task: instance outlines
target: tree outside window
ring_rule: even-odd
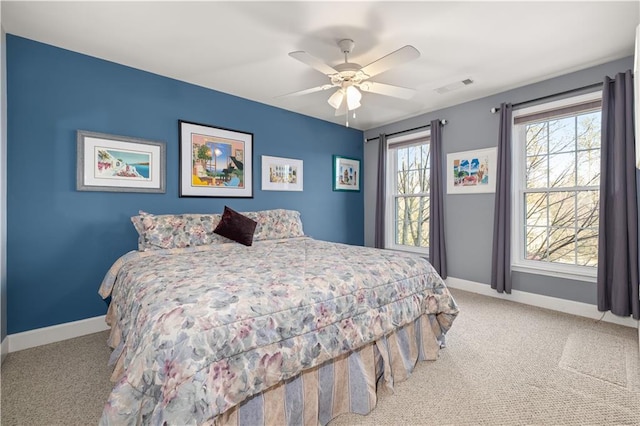
[[[520,125],[519,132],[524,135],[524,149],[520,151],[524,157],[524,173],[520,182],[521,194],[518,210],[523,218],[519,232],[523,239],[524,260],[592,267],[597,267],[600,160],[600,131],[601,113],[599,109],[558,117],[553,117]]]
[[[429,178],[430,170],[429,143],[419,143],[413,145],[400,147],[390,150],[390,157],[395,163],[392,188],[393,192],[394,212],[394,242],[396,246],[420,248],[428,248],[429,244]]]

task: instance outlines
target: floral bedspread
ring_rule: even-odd
[[[249,247],[234,243],[142,252],[132,252],[119,259],[107,274],[100,289],[102,297],[112,297],[108,318],[112,327],[112,338],[115,348],[112,358],[119,366],[116,383],[104,410],[100,424],[207,424],[231,407],[283,380],[377,339],[424,314],[435,314],[444,336],[458,312],[457,306],[440,277],[426,260],[418,256],[383,250],[328,242],[302,237],[258,242]]]

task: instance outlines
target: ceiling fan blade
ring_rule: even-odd
[[[408,88],[381,83],[367,81],[360,84],[359,87],[362,91],[394,97],[398,98],[407,99],[411,98],[416,92],[416,90]]]
[[[315,87],[282,95],[278,96],[279,97],[299,96],[317,92],[325,90],[327,90],[334,87],[334,86],[330,84],[326,84],[324,85]]]
[[[407,45],[377,60],[362,68],[361,71],[370,77],[372,77],[400,64],[416,59],[420,56],[420,52],[414,47],[410,45]]]
[[[296,59],[305,64],[328,76],[338,73],[338,71],[333,68],[325,63],[304,51],[296,51],[288,53],[292,58]]]

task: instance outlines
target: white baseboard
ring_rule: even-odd
[[[0,344],[0,363],[1,365],[4,361],[8,352],[8,336],[5,336],[5,337]]]
[[[73,338],[106,330],[109,328],[105,321],[105,315],[47,327],[46,327],[8,335],[5,341],[8,341],[8,351],[13,352]]]
[[[489,285],[452,277],[448,277],[445,281],[448,287],[467,291],[488,296],[543,308],[594,319],[601,319],[605,322],[613,323],[634,328],[639,328],[639,321],[635,320],[630,317],[620,317],[608,312],[604,314],[598,310],[596,305],[579,302],[542,295],[516,290],[512,290],[512,294],[499,293],[493,289]]]

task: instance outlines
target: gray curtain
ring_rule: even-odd
[[[636,183],[633,108],[633,78],[630,70],[625,73],[619,73],[613,81],[607,76],[604,81],[602,106],[600,200],[597,285],[598,309],[602,311],[610,311],[614,314],[621,316],[633,315],[634,320],[640,319],[640,308],[638,266],[638,224],[637,187]]]
[[[492,258],[491,287],[501,293],[511,293],[512,286],[511,279],[511,262],[510,258],[511,244],[511,139],[512,117],[512,104],[502,103],[500,107],[500,122],[498,148],[497,155],[496,188],[495,201]]]
[[[433,120],[430,124],[430,192],[430,203],[429,210],[430,214],[429,237],[429,260],[435,269],[443,279],[447,279],[445,234],[444,229],[444,210],[443,203],[444,181],[444,171],[442,163],[442,129],[440,120]]]
[[[379,144],[378,151],[378,162],[377,185],[376,200],[375,223],[375,240],[374,244],[376,248],[385,248],[385,218],[386,196],[386,169],[387,147],[387,141],[386,134],[380,134],[378,140]]]

